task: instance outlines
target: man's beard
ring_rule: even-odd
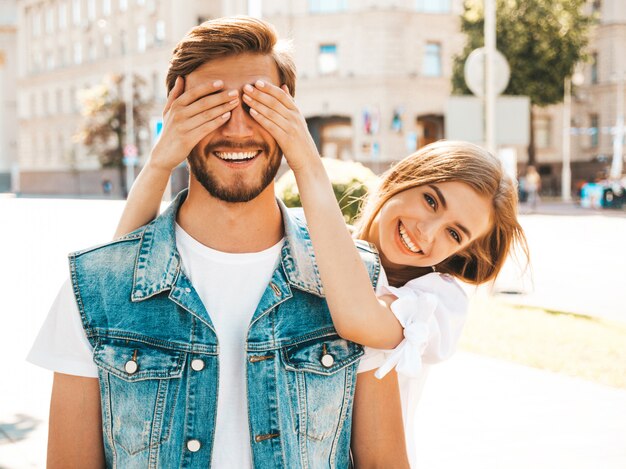
[[[202,149],[197,146],[193,149],[188,158],[190,170],[192,174],[211,196],[226,202],[233,203],[249,202],[263,192],[274,179],[280,166],[282,153],[278,145],[272,154],[269,153],[269,147],[266,143],[248,142],[237,144],[226,141],[218,141]],[[239,151],[251,148],[261,148],[264,153],[255,158],[263,157],[268,159],[257,184],[250,186],[245,185],[242,175],[237,175],[232,182],[227,185],[221,184],[217,177],[208,169],[205,163],[207,158],[211,157],[210,153],[218,148],[222,151]]]

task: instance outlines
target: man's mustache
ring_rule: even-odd
[[[255,149],[261,149],[264,153],[269,154],[270,150],[269,145],[264,142],[258,142],[253,140],[249,140],[241,142],[237,142],[228,140],[220,140],[207,144],[204,148],[204,155],[208,155],[210,153],[218,150],[221,151],[233,151],[238,150],[238,151]]]

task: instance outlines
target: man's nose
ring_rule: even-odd
[[[222,132],[225,137],[230,138],[249,138],[253,136],[253,126],[255,123],[253,119],[243,107],[241,97],[241,93],[239,97],[241,103],[231,111],[231,116],[227,122],[222,127]]]

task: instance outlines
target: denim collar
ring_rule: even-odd
[[[180,273],[181,261],[176,245],[175,227],[178,210],[186,198],[188,190],[183,190],[165,211],[144,229],[136,258],[131,300],[135,302],[144,300],[167,290],[171,290]],[[285,239],[281,254],[282,265],[286,278],[290,285],[323,298],[323,290],[308,230],[303,219],[288,209],[281,200],[276,199],[281,211],[285,235]]]

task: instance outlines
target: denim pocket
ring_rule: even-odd
[[[297,398],[296,402],[292,402],[298,417],[296,428],[310,439],[321,441],[337,433],[337,429],[343,425],[354,388],[356,369],[356,363],[363,354],[363,347],[335,336],[305,342],[281,349],[281,353],[283,364],[287,371],[292,372],[289,380]]]
[[[94,350],[94,363],[99,366],[104,398],[102,404],[103,420],[107,436],[132,456],[150,447],[156,447],[168,439],[176,400],[186,357],[186,352],[159,347],[132,340],[104,338],[100,339]]]

